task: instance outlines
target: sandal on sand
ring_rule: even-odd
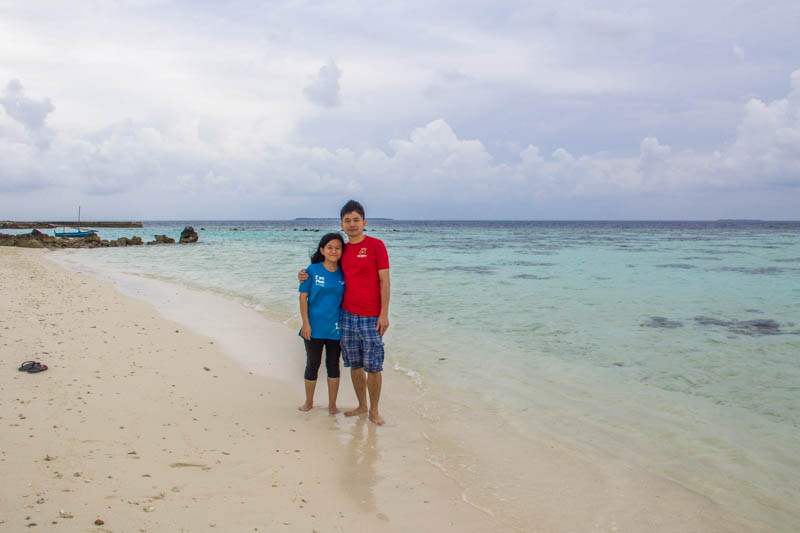
[[[48,366],[40,363],[36,362],[32,367],[28,369],[28,373],[36,373],[48,370]]]
[[[18,369],[20,371],[27,371],[29,370],[36,365],[40,364],[34,361],[26,361],[22,363]]]

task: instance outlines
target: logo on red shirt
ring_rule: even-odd
[[[362,247],[357,255],[357,257],[361,258],[366,257],[367,257],[367,249],[366,247]]]

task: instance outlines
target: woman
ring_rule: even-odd
[[[309,411],[313,406],[313,400],[318,372],[324,347],[327,374],[329,403],[328,408],[331,415],[340,412],[336,406],[339,384],[340,334],[338,324],[344,288],[344,279],[339,263],[344,247],[344,242],[340,233],[328,233],[322,237],[307,269],[309,276],[299,287],[299,302],[302,321],[302,326],[299,334],[304,340],[307,357],[305,372],[305,384],[306,402],[298,408],[302,411]]]

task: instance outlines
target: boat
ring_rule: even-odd
[[[54,231],[55,237],[85,237],[96,234],[96,230],[81,230],[77,231]],[[65,230],[67,229],[63,228]]]
[[[84,230],[80,228],[80,216],[81,208],[79,205],[78,214],[78,227],[73,229],[75,231],[67,231],[66,227],[63,227],[61,232],[54,230],[54,237],[85,237],[93,235],[98,231],[89,229]]]

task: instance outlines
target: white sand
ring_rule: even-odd
[[[705,498],[617,459],[599,457],[588,450],[550,440],[522,438],[499,421],[470,425],[465,405],[450,414],[447,399],[426,398],[426,405],[441,405],[442,409],[420,414],[410,407],[421,393],[394,372],[385,372],[382,411],[389,424],[379,428],[361,418],[327,415],[323,378],[316,396],[323,405],[301,414],[303,351],[295,332],[224,299],[168,286],[140,284],[122,289],[154,291],[147,295],[159,308],[121,293],[112,283],[63,269],[43,258],[46,251],[0,247],[0,361],[6,377],[0,381],[0,531],[40,530],[45,531],[309,531],[626,531],[759,531]],[[475,462],[473,479],[447,477],[445,465],[464,457]],[[28,358],[44,362],[50,370],[36,375],[16,371],[18,365]],[[343,374],[339,405],[346,408],[354,403],[349,377]]]

